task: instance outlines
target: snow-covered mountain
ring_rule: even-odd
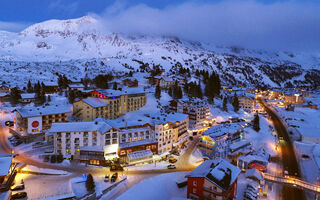
[[[100,73],[105,73],[111,71],[126,71],[139,68],[141,63],[160,64],[167,72],[174,66],[179,66],[179,62],[183,67],[188,67],[192,70],[201,69],[213,70],[220,74],[221,79],[226,83],[234,84],[283,86],[289,82],[296,84],[320,84],[320,54],[277,52],[250,50],[237,47],[225,47],[183,40],[175,37],[138,35],[130,36],[124,34],[108,33],[99,20],[89,16],[80,18],[69,20],[51,20],[32,25],[19,33],[0,31],[0,70],[6,74],[0,80],[14,84],[19,83],[24,85],[30,79],[47,81],[54,81],[56,72],[66,75],[75,80],[82,78],[87,74],[92,77]]]

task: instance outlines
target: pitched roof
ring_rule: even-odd
[[[0,154],[0,176],[6,176],[9,172],[11,165],[14,155],[2,154]]]
[[[47,115],[57,114],[71,112],[71,106],[65,105],[48,105],[48,106],[30,107],[25,107],[18,109],[14,110],[16,111],[20,113],[20,114],[23,118],[30,117],[40,116]]]
[[[92,131],[97,131],[102,134],[106,132],[112,128],[113,127],[104,122],[100,121],[101,122],[95,121],[91,121],[89,122],[73,122],[57,123],[53,123],[49,131],[49,132],[53,133],[58,132],[82,132],[87,131],[85,132]]]
[[[223,159],[219,159],[215,160],[207,160],[204,162],[190,173],[189,177],[201,177],[205,178],[216,185],[220,187],[222,190],[227,191],[231,185],[235,182],[241,171],[239,168],[233,165],[227,161]]]
[[[32,99],[36,97],[36,94],[34,93],[23,93],[22,95],[21,93],[21,98],[24,99]]]
[[[102,100],[98,98],[89,97],[91,98],[82,99],[82,101],[95,108],[100,107],[104,107],[108,105],[107,103]]]

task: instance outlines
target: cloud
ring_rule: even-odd
[[[3,30],[11,32],[18,32],[22,30],[31,24],[27,23],[15,22],[8,22],[0,21],[0,30]]]
[[[103,14],[99,15],[100,20],[109,31],[134,34],[172,35],[189,40],[214,43],[221,45],[235,45],[250,48],[281,50],[320,50],[320,5],[309,1],[305,3],[294,1],[288,1],[265,4],[255,1],[237,0],[230,0],[217,3],[202,3],[188,2],[173,6],[168,6],[162,9],[153,8],[143,4],[132,6],[117,3],[107,8]]]

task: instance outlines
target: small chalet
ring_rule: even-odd
[[[233,165],[227,161],[223,159],[217,159],[215,160],[207,160],[191,172],[188,177],[187,186],[187,198],[190,199],[233,199],[236,193],[237,179],[241,171],[239,168]]]
[[[8,93],[12,90],[10,88],[4,85],[1,85],[0,88],[0,93]]]
[[[124,79],[122,82],[123,85],[130,87],[138,87],[138,80],[136,79],[132,79],[126,78],[128,79]]]

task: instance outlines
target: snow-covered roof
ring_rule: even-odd
[[[108,105],[107,103],[102,100],[98,98],[88,97],[90,98],[82,99],[82,101],[95,108],[100,107],[104,107]]]
[[[91,121],[89,122],[73,122],[57,123],[53,123],[49,131],[49,132],[53,133],[60,132],[80,132],[97,131],[102,134],[106,132],[112,128],[112,126],[111,126],[105,122],[101,121]]]
[[[217,159],[215,160],[207,160],[205,161],[199,166],[190,173],[189,177],[202,177],[212,182],[218,186],[225,191],[229,189],[229,188],[235,181],[239,175],[241,171],[239,168],[233,165],[227,161],[223,159]]]
[[[0,93],[0,97],[4,97],[10,94],[8,93]]]
[[[12,162],[14,155],[2,154],[0,154],[0,176],[6,176],[9,172]]]
[[[128,142],[119,144],[119,148],[125,148],[137,146],[150,144],[157,143],[157,140],[153,139],[146,139],[142,140],[133,142]]]
[[[264,149],[260,149],[257,151],[253,152],[248,155],[243,155],[238,157],[238,159],[246,162],[249,163],[254,161],[258,161],[264,163],[268,163],[269,157],[270,159],[270,154],[263,150]]]
[[[218,137],[228,133],[232,134],[240,130],[243,130],[243,127],[237,123],[227,123],[225,124],[221,124],[214,126],[211,127],[202,134],[204,136],[210,136],[212,138]]]
[[[170,114],[165,113],[161,114],[162,113],[158,113],[146,114],[140,113],[137,116],[128,118],[124,116],[116,119],[110,120],[105,119],[106,122],[111,124],[115,127],[119,128],[123,128],[127,127],[134,126],[149,124],[153,126],[156,124],[165,124],[169,122],[174,123],[182,121],[190,117],[186,114],[180,113],[168,113]]]
[[[75,84],[70,84],[68,85],[70,89],[71,88],[84,88],[84,85],[81,83],[73,83]]]
[[[151,150],[142,150],[140,151],[136,151],[132,152],[127,155],[130,161],[131,160],[139,159],[143,158],[153,156],[153,154]]]
[[[23,118],[30,117],[40,116],[47,115],[58,114],[71,112],[71,106],[65,105],[48,105],[48,106],[30,107],[25,107],[18,109],[14,110],[16,111],[20,113],[20,114]]]
[[[35,93],[23,93],[22,95],[21,93],[21,98],[24,99],[33,99],[37,96],[36,95]]]
[[[243,141],[236,142],[232,144],[231,143],[229,147],[230,149],[231,150],[235,150],[239,148],[249,146],[250,144],[250,142],[246,140],[241,140]]]
[[[148,125],[147,127],[135,128],[122,129],[121,131],[124,133],[141,132],[140,131],[152,130],[151,129]]]
[[[161,78],[166,82],[173,82],[174,81],[173,78],[164,76],[164,77]]]
[[[90,90],[86,92],[91,92],[96,91],[108,97],[117,96],[126,95],[141,94],[141,95],[145,93],[145,91],[140,87],[123,87],[121,91],[119,90],[108,89],[100,90]]]
[[[247,178],[254,178],[261,181],[264,179],[261,173],[262,172],[260,172],[255,168],[251,169],[247,169],[245,175]]]

